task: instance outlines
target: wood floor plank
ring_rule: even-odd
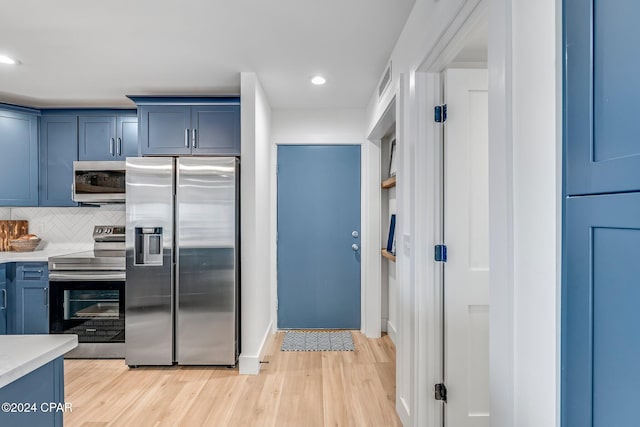
[[[352,352],[280,352],[284,333],[277,333],[270,338],[263,360],[264,364],[259,376],[239,375],[237,369],[214,367],[175,367],[129,369],[122,360],[65,360],[65,387],[66,401],[73,404],[73,411],[64,414],[65,427],[147,426],[302,427],[347,426],[384,427],[401,425],[395,410],[395,350],[388,336],[377,339],[368,339],[358,332],[352,332],[356,349]]]

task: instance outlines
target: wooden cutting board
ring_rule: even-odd
[[[28,234],[28,220],[0,220],[0,251],[7,251],[11,250],[9,240],[18,238],[23,235]]]

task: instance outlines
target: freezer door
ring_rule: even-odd
[[[130,365],[170,365],[174,362],[173,345],[173,297],[172,268],[173,232],[174,158],[127,158],[126,165],[126,271],[125,303],[126,363]]]
[[[180,365],[233,365],[236,361],[237,298],[236,247],[237,204],[236,199],[236,158],[187,158],[177,158],[177,235],[177,270],[176,359]]]

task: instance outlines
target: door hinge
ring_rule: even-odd
[[[437,400],[442,401],[446,403],[447,401],[447,389],[444,383],[437,383],[439,384],[435,384],[435,391],[434,396],[435,400]]]
[[[435,261],[440,262],[447,262],[447,246],[445,245],[435,245]]]
[[[446,121],[447,117],[447,106],[448,105],[444,104],[443,105],[435,106],[434,111],[434,119],[436,123],[443,123]]]

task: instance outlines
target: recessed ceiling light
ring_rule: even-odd
[[[324,77],[317,75],[319,76],[314,76],[311,80],[312,84],[317,85],[323,85],[326,83],[326,79]]]
[[[8,56],[4,55],[0,55],[0,63],[4,64],[13,65],[18,64],[18,61]]]

